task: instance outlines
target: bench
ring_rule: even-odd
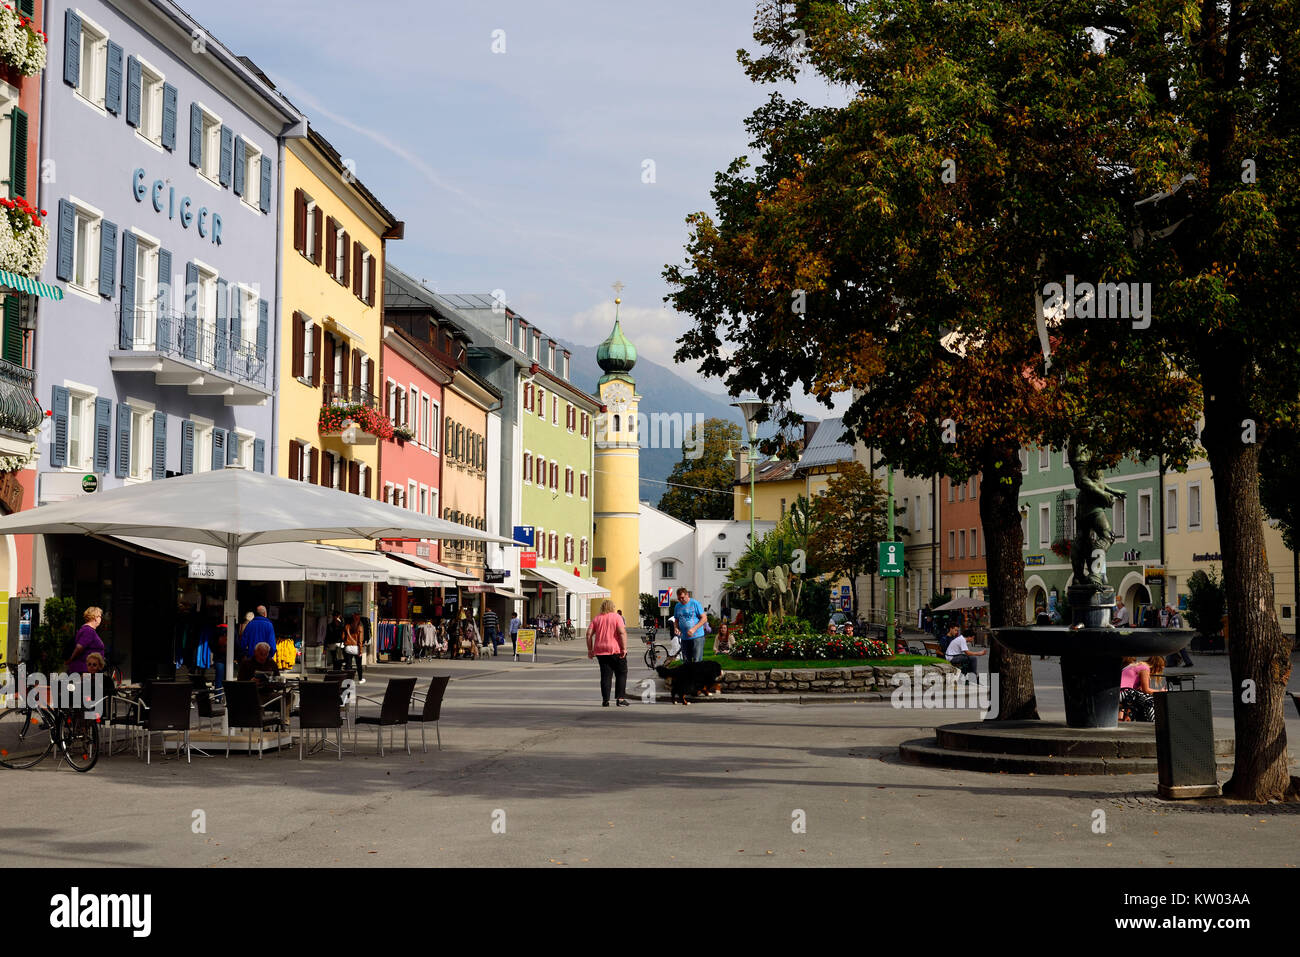
[[[923,645],[925,653],[934,657],[943,658],[944,656],[942,652],[940,644],[937,642],[924,641]]]
[[[1190,688],[1187,690],[1195,690],[1195,685],[1197,677],[1203,677],[1207,673],[1195,671],[1180,671],[1176,673],[1168,672],[1163,673],[1167,685],[1172,689],[1183,690],[1183,681],[1190,682]]]

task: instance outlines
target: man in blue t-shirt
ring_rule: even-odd
[[[704,610],[698,601],[690,597],[690,592],[684,586],[677,590],[678,601],[673,610],[673,628],[682,645],[681,655],[683,662],[702,661],[704,646],[704,637],[701,632],[706,621]]]

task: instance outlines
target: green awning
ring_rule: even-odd
[[[62,288],[56,285],[45,283],[0,269],[0,286],[57,301],[64,299],[64,293]]]

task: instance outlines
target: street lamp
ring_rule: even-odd
[[[750,397],[737,400],[730,404],[740,410],[746,425],[748,436],[750,483],[750,493],[749,506],[751,530],[750,535],[751,546],[755,539],[755,521],[754,506],[758,423],[757,414],[769,404],[755,397]]]

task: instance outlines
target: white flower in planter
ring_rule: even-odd
[[[0,9],[0,62],[8,63],[19,70],[24,76],[33,76],[45,68],[47,57],[46,42],[33,28],[23,24],[17,11],[9,7]]]

